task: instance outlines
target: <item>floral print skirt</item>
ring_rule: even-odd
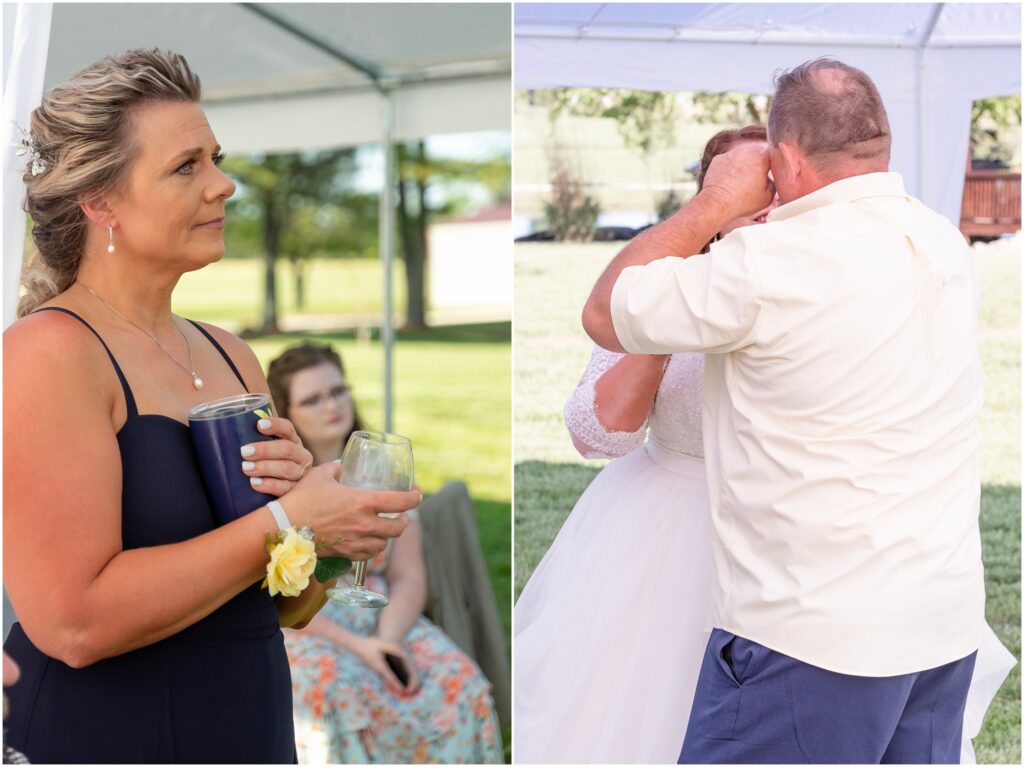
[[[420,617],[405,639],[422,687],[412,696],[398,696],[386,689],[382,678],[354,654],[321,637],[290,631],[284,633],[292,673],[295,731],[300,764],[402,763],[500,763],[504,762],[499,725],[487,681],[475,663],[428,619]],[[328,602],[322,613],[350,631],[365,636],[375,634],[379,611]],[[366,585],[375,590],[387,589],[383,580],[369,576]]]

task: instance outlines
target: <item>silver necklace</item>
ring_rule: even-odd
[[[97,294],[94,290],[79,281],[81,285],[118,316],[122,319],[135,327],[148,337],[176,364],[191,375],[194,388],[200,391],[204,386],[204,382],[198,375],[195,369],[190,346],[187,338],[174,321],[172,315],[172,323],[185,342],[189,359],[189,368],[180,362],[162,345],[158,339],[138,324],[126,317],[114,307]]]

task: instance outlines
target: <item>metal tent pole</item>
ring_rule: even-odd
[[[395,199],[396,184],[394,161],[394,125],[395,99],[393,90],[381,89],[382,120],[381,145],[383,157],[383,186],[380,197],[379,228],[380,247],[383,258],[383,315],[381,332],[384,355],[384,430],[391,433],[393,421],[393,363],[394,341],[393,316],[393,281],[392,277],[394,253]]]

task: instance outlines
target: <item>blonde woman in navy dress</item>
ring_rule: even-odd
[[[222,258],[225,203],[236,187],[218,167],[222,152],[199,104],[201,84],[181,55],[139,49],[99,61],[52,91],[33,113],[27,139],[26,203],[39,256],[16,321],[4,337],[4,581],[19,619],[4,647],[21,668],[20,680],[6,691],[11,705],[5,742],[38,762],[278,763],[295,761],[289,670],[280,627],[305,624],[323,604],[325,586],[312,582],[298,597],[274,599],[260,586],[268,561],[264,534],[278,532],[279,521],[267,506],[227,525],[216,527],[189,434],[186,414],[199,403],[268,387],[256,357],[242,341],[217,327],[185,321],[171,313],[172,292],[180,276]],[[377,518],[377,511],[404,511],[417,505],[419,494],[353,490],[337,483],[338,466],[315,468],[288,420],[273,418],[263,432],[281,439],[256,443],[239,461],[255,486],[279,499],[289,523],[311,526],[332,552],[359,559],[373,558],[408,521]]]

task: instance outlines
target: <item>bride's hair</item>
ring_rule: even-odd
[[[767,129],[761,125],[751,125],[739,129],[731,130],[722,130],[710,138],[704,149],[697,178],[698,193],[702,188],[705,176],[713,158],[728,151],[738,144],[750,141],[767,142]]]
[[[23,177],[26,187],[25,209],[32,221],[32,237],[37,249],[26,266],[22,279],[27,292],[18,303],[19,318],[71,286],[76,279],[85,244],[89,223],[79,203],[115,188],[122,181],[139,151],[131,132],[132,111],[144,103],[168,101],[199,102],[202,84],[181,55],[157,49],[136,49],[100,60],[75,74],[65,83],[56,87],[31,114],[29,134],[32,155],[42,167],[33,169],[31,159]]]
[[[738,129],[729,129],[721,131],[712,136],[705,146],[697,177],[697,184],[698,192],[702,191],[705,176],[714,157],[724,153],[741,143],[752,141],[767,142],[767,129],[761,125],[751,125]],[[707,253],[713,240],[704,245],[700,252]]]

